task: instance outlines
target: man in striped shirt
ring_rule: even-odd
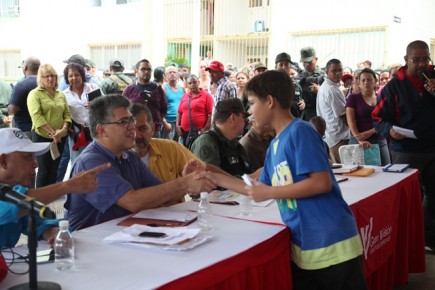
[[[215,106],[220,101],[226,99],[233,98],[237,98],[237,91],[236,87],[232,82],[227,80],[224,75],[224,65],[220,62],[215,60],[215,61],[210,62],[206,69],[209,72],[212,83],[216,84],[217,87],[216,92],[214,95],[214,102]]]

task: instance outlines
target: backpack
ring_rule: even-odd
[[[112,82],[111,83],[108,87],[109,87],[108,91],[105,93],[108,94],[117,93],[122,95],[123,92],[125,88],[126,87],[133,82],[132,81],[132,80],[124,75],[120,74],[114,74],[109,77],[109,78]]]

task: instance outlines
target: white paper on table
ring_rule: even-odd
[[[200,232],[200,228],[195,228],[179,227],[175,228],[161,227],[151,227],[144,225],[134,224],[134,225],[112,234],[103,239],[103,242],[108,243],[130,243],[148,245],[153,245],[159,247],[178,247],[184,244],[183,243],[193,239],[192,243],[196,244],[202,239],[195,239]],[[139,234],[143,232],[152,232],[165,233],[167,237],[140,237]],[[208,240],[212,237],[210,236]]]
[[[253,206],[262,207],[266,207],[274,201],[274,199],[268,199],[270,200],[266,200],[259,202],[252,201],[254,202],[252,202]]]
[[[185,222],[189,221],[197,217],[197,213],[187,211],[179,210],[173,208],[167,207],[163,207],[159,208],[151,209],[141,211],[136,214],[132,217],[137,218],[152,219],[165,220]]]
[[[412,130],[404,128],[397,126],[393,126],[393,129],[398,133],[405,136],[405,137],[410,138],[417,139],[416,134],[415,136],[414,130]]]

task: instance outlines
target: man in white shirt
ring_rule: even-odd
[[[338,151],[340,146],[347,145],[349,140],[349,129],[347,125],[345,106],[345,97],[343,93],[340,89],[340,82],[343,72],[342,63],[337,59],[332,59],[327,62],[326,69],[327,78],[321,86],[317,95],[316,108],[317,114],[325,119],[326,123],[325,141],[328,145],[330,149],[330,155],[334,163],[341,163]]]

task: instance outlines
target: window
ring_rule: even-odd
[[[262,5],[262,0],[250,0],[249,2],[249,6],[250,8],[257,7],[261,7]]]
[[[0,0],[0,17],[18,17],[20,14],[20,1],[18,0]]]
[[[111,59],[118,58],[124,62],[124,66],[125,70],[131,70],[134,65],[141,59],[141,44],[108,44],[104,45],[90,45],[90,59],[96,63],[97,69],[101,69],[104,70],[109,68],[109,63]]]
[[[22,64],[21,53],[19,50],[9,50],[1,51],[0,49],[0,78],[12,81],[15,81],[22,77],[22,72],[21,68],[17,67]]]

